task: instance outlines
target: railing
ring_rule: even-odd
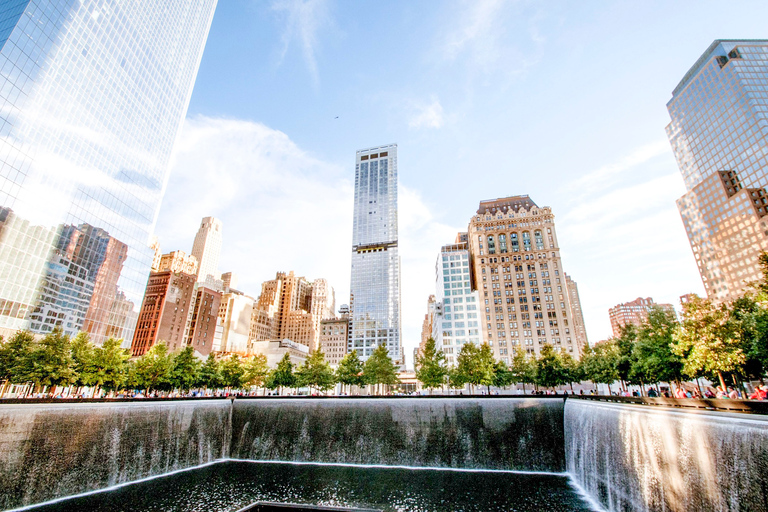
[[[768,415],[768,400],[742,400],[720,399],[682,399],[668,398],[630,397],[591,395],[571,395],[567,398],[574,399],[651,406],[683,409],[690,410],[701,410],[740,413],[764,415]]]

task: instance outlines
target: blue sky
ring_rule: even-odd
[[[348,302],[354,150],[395,141],[399,146],[400,210],[404,342],[408,358],[418,342],[428,294],[434,293],[434,262],[440,247],[465,228],[480,200],[526,193],[540,205],[552,206],[565,269],[578,283],[590,342],[610,336],[607,308],[642,295],[677,304],[680,294],[704,291],[674,202],[685,190],[663,129],[669,121],[665,106],[677,82],[715,38],[766,38],[767,2],[623,1],[619,2],[411,1],[367,2],[320,0],[255,1],[219,0],[157,225],[162,250],[190,249],[200,217],[214,214],[225,222],[221,271],[236,271],[242,291],[258,297],[261,282],[289,269],[309,278],[326,277],[335,288],[338,305]]]

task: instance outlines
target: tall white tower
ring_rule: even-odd
[[[220,279],[218,268],[222,245],[222,230],[223,226],[221,221],[213,217],[203,218],[193,244],[192,255],[196,257],[199,263],[198,270],[198,281],[205,281],[209,278],[216,280]]]
[[[383,345],[387,348],[390,356],[396,364],[405,365],[401,336],[400,299],[400,260],[398,250],[397,189],[397,144],[358,150],[356,156],[354,208],[350,294],[351,327],[349,332],[348,351],[356,350],[362,360],[366,360],[377,346]]]

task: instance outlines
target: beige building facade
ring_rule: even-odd
[[[556,349],[579,359],[584,341],[577,334],[575,312],[581,310],[577,294],[570,294],[562,264],[552,210],[548,207],[539,207],[526,194],[481,202],[469,225],[468,240],[475,285],[479,295],[483,341],[490,345],[496,358],[509,361],[516,351],[522,350],[531,355],[538,355],[545,344],[550,344]]]
[[[312,282],[303,277],[296,276],[292,271],[287,273],[278,272],[275,279],[262,283],[262,290],[254,309],[250,324],[250,341],[259,341],[281,339],[288,339],[306,346],[311,350],[315,350],[319,345],[321,321],[332,317],[335,307],[334,291],[325,279],[317,279]]]
[[[186,274],[197,274],[198,264],[197,260],[193,255],[188,255],[183,251],[177,250],[161,256],[159,264],[159,271],[182,272]]]
[[[347,342],[349,331],[349,315],[336,318],[325,319],[320,322],[320,331],[319,346],[324,355],[327,362],[335,368],[347,353]]]
[[[614,338],[620,336],[622,328],[631,324],[640,327],[648,318],[648,314],[652,307],[660,307],[675,314],[674,306],[670,304],[657,304],[651,297],[645,298],[639,297],[635,300],[619,304],[609,309],[609,314]]]
[[[268,367],[274,369],[287,352],[291,361],[294,366],[302,366],[310,354],[307,346],[302,344],[296,343],[287,339],[283,340],[264,340],[252,342],[252,353],[255,355],[266,355]]]

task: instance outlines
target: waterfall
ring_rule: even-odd
[[[606,403],[575,399],[567,401],[565,408],[565,445],[567,469],[586,492],[610,511],[654,512],[659,511],[768,511],[768,417],[750,415],[676,410],[668,408]]]

